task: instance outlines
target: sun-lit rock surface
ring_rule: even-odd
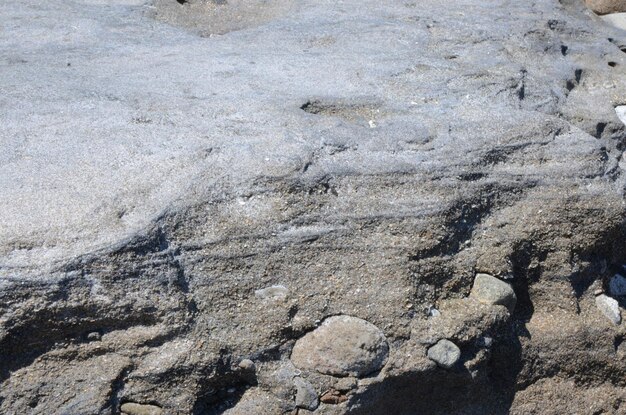
[[[615,324],[597,309],[596,300],[626,261],[623,151],[626,147],[622,109],[626,95],[626,32],[604,23],[579,1],[426,0],[422,1],[255,1],[29,0],[3,3],[0,15],[0,406],[0,414],[112,414],[131,403],[169,414],[288,414],[299,405],[323,414],[564,413],[623,412],[625,323]],[[329,371],[291,359],[299,344],[337,316],[350,316],[373,326],[389,348],[368,370]],[[510,313],[503,307],[468,299],[477,273],[510,283],[518,302]],[[428,351],[444,338],[459,348],[459,359],[447,370],[428,357]]]

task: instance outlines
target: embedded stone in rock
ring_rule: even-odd
[[[585,0],[588,7],[593,11],[598,14],[606,14],[613,13],[626,12],[626,0]]]
[[[262,0],[197,0],[191,1],[155,0],[149,14],[161,21],[177,26],[185,28],[204,36],[209,36],[215,34],[224,34],[230,32],[258,26],[286,15],[293,5],[293,0],[274,0],[270,1]]]
[[[238,365],[239,368],[245,371],[254,371],[256,367],[253,361],[249,359],[243,359]]]
[[[262,299],[273,300],[284,300],[287,298],[289,291],[285,286],[281,285],[275,285],[262,289],[256,290],[254,293],[256,298]]]
[[[611,279],[609,283],[609,290],[611,295],[616,296],[622,296],[626,295],[626,278],[619,274],[615,274]]]
[[[596,297],[596,305],[600,312],[604,315],[613,323],[617,325],[621,324],[621,315],[618,302],[614,299],[610,297],[603,294]]]
[[[313,386],[309,382],[302,378],[297,377],[293,380],[297,390],[295,401],[297,407],[309,410],[315,410],[319,405],[319,401],[317,393]]]
[[[343,315],[328,318],[320,326],[297,341],[292,352],[291,359],[296,366],[302,369],[313,370],[323,374],[338,376],[354,376],[361,377],[381,369],[386,361],[389,351],[389,347],[383,333],[374,325],[359,318]]]
[[[482,303],[496,305],[502,305],[507,307],[510,313],[514,311],[517,299],[515,293],[510,284],[507,283],[487,274],[482,274],[478,273],[476,276],[470,295],[471,298],[475,298]]]
[[[445,369],[449,369],[458,363],[461,356],[461,351],[454,343],[446,339],[442,339],[433,346],[429,348],[427,354],[429,358]]]
[[[133,403],[125,403],[121,405],[121,409],[122,413],[129,415],[162,415],[164,414],[163,410],[159,407],[154,405]]]

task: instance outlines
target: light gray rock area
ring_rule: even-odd
[[[626,32],[605,22],[580,0],[340,0],[24,0],[2,2],[0,14],[0,413],[10,415],[98,415],[160,412],[167,415],[262,414],[379,415],[625,413],[625,324],[614,324],[604,312],[625,307],[623,295],[597,305],[595,293],[611,292],[611,279],[626,261],[626,125]],[[461,350],[450,370],[430,359],[444,338]],[[476,274],[490,276],[482,292],[497,294],[497,300],[476,301]]]

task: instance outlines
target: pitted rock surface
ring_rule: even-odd
[[[296,411],[296,378],[305,379],[320,396],[319,414],[343,415],[624,413],[626,324],[614,324],[598,309],[596,298],[626,262],[626,109],[626,33],[602,20],[579,0],[342,0],[24,0],[2,2],[0,17],[0,414],[121,414],[121,404],[133,402],[157,405],[166,414],[288,414]],[[513,312],[469,298],[477,272],[507,280],[518,298]],[[426,354],[439,339],[448,339],[464,351],[454,370],[442,370]],[[347,332],[327,330],[324,346],[302,345],[340,315],[361,317]],[[624,296],[615,296],[608,304],[613,317],[622,312]],[[339,384],[347,372],[360,378]]]
[[[320,326],[297,341],[291,355],[291,360],[298,368],[316,371],[323,374],[338,376],[354,376],[361,377],[372,373],[381,369],[387,359],[389,348],[384,334],[374,325],[364,320],[350,316],[334,316],[325,320]]]

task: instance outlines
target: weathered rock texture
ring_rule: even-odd
[[[609,280],[626,262],[624,180],[626,133],[614,107],[626,104],[626,32],[608,26],[576,0],[342,1],[258,1],[26,0],[2,3],[0,25],[0,414],[120,414],[123,403],[168,414],[287,414],[304,405],[323,414],[496,414],[625,413],[626,325],[612,322],[596,308],[596,294],[609,295]],[[380,369],[335,373],[291,362],[295,346],[333,319],[350,317],[383,334],[388,350]],[[518,301],[511,312],[499,304],[484,304],[468,295],[479,272],[510,282]],[[428,358],[428,350],[445,338],[460,349],[459,361],[447,370]]]

